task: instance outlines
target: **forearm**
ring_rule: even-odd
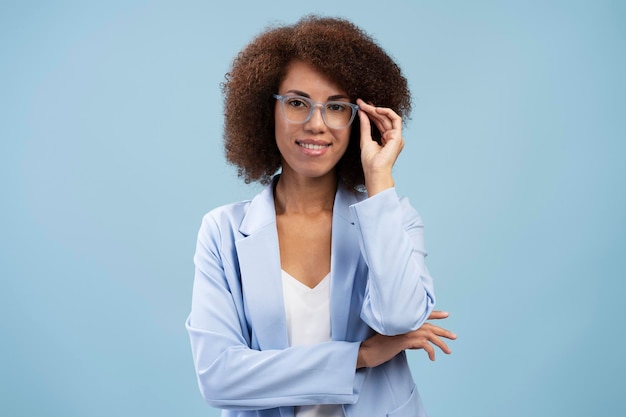
[[[361,236],[360,243],[361,251],[369,269],[368,286],[364,300],[362,317],[376,332],[388,335],[402,334],[417,329],[426,319],[434,307],[434,294],[432,281],[424,262],[425,254],[423,244],[423,226],[417,212],[405,201],[399,201],[394,189],[387,189],[379,194],[353,206],[352,213]]]
[[[237,343],[224,336],[200,329],[193,328],[188,320],[187,327],[190,335],[199,386],[205,400],[214,407],[229,409],[260,409],[284,406],[315,404],[334,404],[351,403],[356,400],[356,385],[358,381],[355,371],[359,346],[359,342],[328,342],[310,346],[295,347],[282,350],[258,351]]]
[[[385,169],[377,172],[369,171],[364,173],[365,179],[365,184],[368,195],[370,198],[386,190],[394,187],[395,183],[390,170]]]

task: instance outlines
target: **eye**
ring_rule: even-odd
[[[311,107],[309,102],[306,98],[302,97],[290,97],[286,102],[290,107],[297,108],[307,108]]]
[[[347,111],[349,107],[349,105],[345,103],[339,102],[328,102],[326,105],[326,109],[327,111],[336,112],[338,113]]]

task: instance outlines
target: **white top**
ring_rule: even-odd
[[[295,346],[310,345],[331,340],[330,303],[330,273],[323,278],[316,287],[310,288],[293,277],[286,272],[281,270],[283,289],[283,296],[287,323],[289,346]],[[344,417],[343,408],[338,404],[330,405],[314,405],[295,407],[295,417]]]

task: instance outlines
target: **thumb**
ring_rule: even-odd
[[[358,113],[360,125],[360,148],[362,149],[370,143],[372,142],[371,129],[371,124],[369,118],[365,112],[361,110],[358,110]]]

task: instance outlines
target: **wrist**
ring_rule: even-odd
[[[370,175],[365,174],[365,186],[367,190],[369,198],[387,189],[392,188],[395,186],[394,180],[390,173],[384,173],[386,174]]]
[[[364,352],[364,348],[362,344],[361,345],[358,350],[356,366],[356,370],[357,369],[363,368],[367,366],[366,363]]]

